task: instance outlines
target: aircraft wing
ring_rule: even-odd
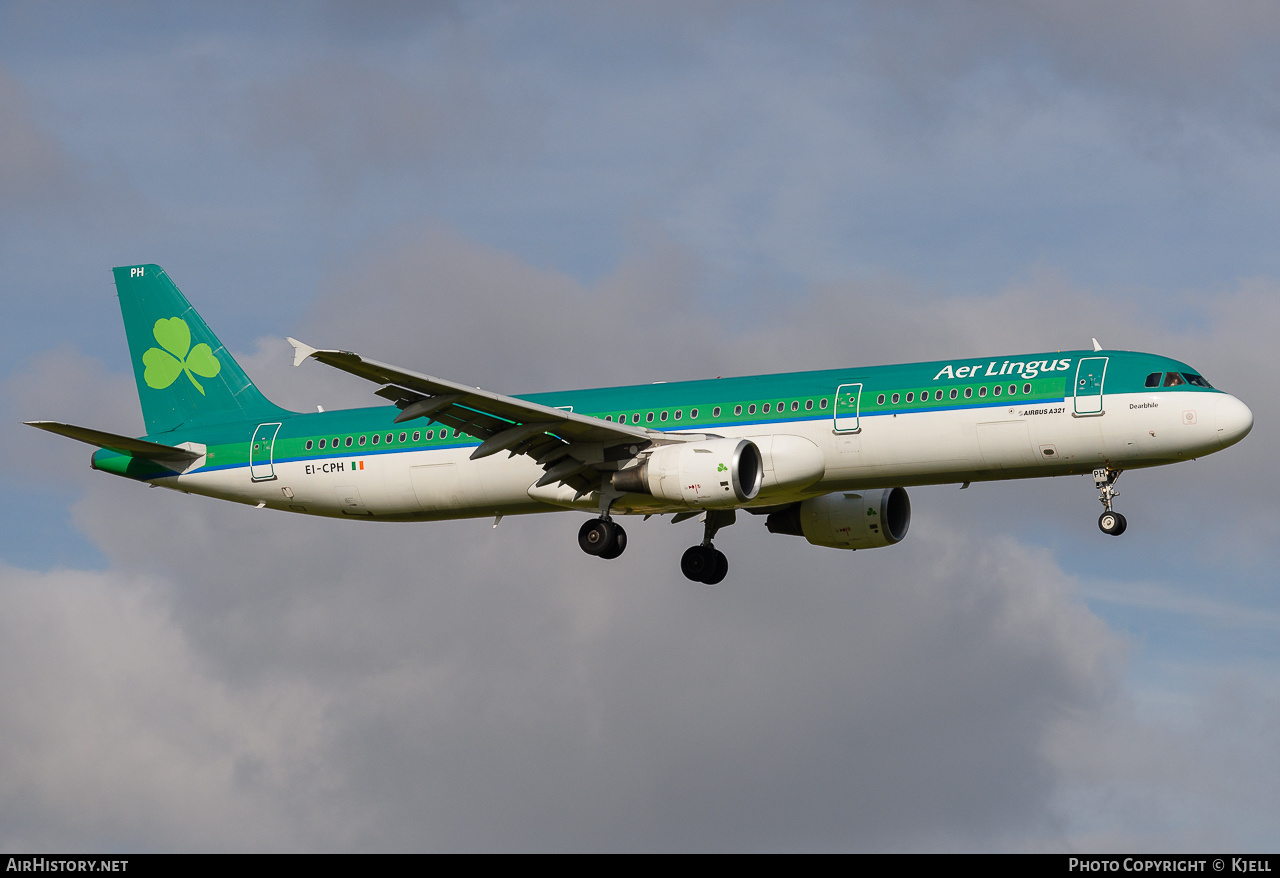
[[[201,457],[203,453],[186,449],[53,421],[24,422],[30,426],[133,457],[169,463],[186,464]]]
[[[317,349],[291,338],[287,340],[295,347],[295,367],[310,358],[384,386],[374,393],[394,402],[402,410],[396,419],[397,423],[422,416],[482,440],[482,444],[472,453],[472,460],[502,451],[529,455],[548,470],[539,485],[565,481],[584,491],[593,487],[581,474],[609,460],[630,459],[637,451],[651,445],[687,441],[689,437],[671,436],[651,429],[598,419],[406,370],[347,351]]]

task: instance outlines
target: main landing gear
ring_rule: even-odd
[[[681,571],[687,579],[709,585],[719,584],[726,577],[728,566],[727,557],[713,546],[712,540],[719,529],[734,523],[737,514],[732,510],[709,510],[705,513],[703,542],[686,550],[681,559]],[[604,501],[602,505],[601,517],[584,522],[579,531],[578,540],[581,549],[588,554],[607,559],[618,558],[627,546],[627,536],[625,530],[608,516],[606,503],[612,501]]]
[[[1114,536],[1120,536],[1127,528],[1127,521],[1124,515],[1113,510],[1113,502],[1118,493],[1114,486],[1122,471],[1106,467],[1095,469],[1093,473],[1095,484],[1099,491],[1099,499],[1104,507],[1104,511],[1099,518],[1098,524],[1103,533]]]
[[[707,510],[705,517],[703,542],[686,550],[681,559],[681,570],[685,577],[693,581],[711,585],[719,584],[727,574],[728,564],[726,556],[712,545],[712,539],[719,529],[735,522],[736,514],[734,510]]]
[[[580,529],[578,537],[579,545],[585,553],[607,559],[614,559],[622,554],[627,544],[627,536],[623,527],[610,519],[598,518],[586,522]]]

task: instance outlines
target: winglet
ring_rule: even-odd
[[[293,366],[297,367],[309,357],[319,351],[317,349],[290,337],[285,338],[294,347],[294,355]]]
[[[1102,350],[1102,346],[1101,346],[1096,338],[1091,338],[1094,352],[1099,352]]]

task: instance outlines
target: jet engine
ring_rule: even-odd
[[[763,466],[759,448],[749,440],[720,438],[659,447],[637,466],[622,470],[612,476],[612,485],[620,491],[646,494],[695,507],[729,506],[747,502],[755,498],[759,492],[763,481]]]
[[[905,488],[897,487],[891,489],[835,492],[800,502],[770,514],[765,521],[769,532],[804,536],[813,545],[856,550],[896,544],[906,536],[910,522],[910,502]]]

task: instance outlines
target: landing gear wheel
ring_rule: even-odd
[[[1100,530],[1108,535],[1117,536],[1121,535],[1127,529],[1127,521],[1123,515],[1117,512],[1111,511],[1105,511],[1100,517],[1098,522]]]
[[[684,576],[691,581],[702,582],[709,571],[715,568],[714,550],[707,546],[697,545],[686,550],[681,559],[681,570]]]
[[[681,571],[689,580],[710,585],[714,585],[722,581],[727,574],[728,562],[724,554],[710,546],[698,545],[689,548],[683,555],[681,561]]]
[[[599,557],[607,560],[611,560],[618,557],[624,552],[627,545],[627,536],[625,530],[618,524],[610,522],[614,532],[613,547],[599,553]]]
[[[579,532],[578,539],[581,548],[586,554],[599,556],[614,546],[615,527],[611,522],[604,519],[593,519],[584,523]]]
[[[727,574],[728,564],[726,556],[718,550],[713,550],[715,562],[713,568],[708,573],[702,581],[708,585],[716,585],[724,579]]]

